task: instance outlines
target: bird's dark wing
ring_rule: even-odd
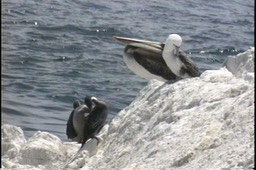
[[[152,51],[138,47],[133,47],[135,46],[127,45],[125,51],[126,51],[126,55],[129,55],[135,59],[138,63],[139,64],[151,73],[162,77],[167,80],[172,80],[176,79],[176,75],[172,72],[166,64],[162,56],[162,51]],[[129,52],[128,50],[129,48]]]
[[[88,118],[88,123],[85,124],[84,131],[84,139],[82,145],[83,146],[85,142],[91,138],[95,137],[95,136],[102,128],[103,127],[107,117],[108,112],[107,110],[103,110],[96,108],[97,109],[93,109],[93,110],[90,114]]]
[[[94,118],[92,125],[91,123],[91,128],[94,133],[96,134],[100,131],[104,124],[106,120],[108,112],[107,110],[103,110],[99,116],[98,114],[97,118]]]
[[[201,75],[201,71],[199,69],[193,61],[187,57],[187,56],[183,51],[179,51],[178,56],[180,59],[184,64],[181,69],[181,74],[187,73],[192,77],[197,77]]]
[[[87,140],[91,138],[90,131],[89,119],[89,115],[85,117],[84,118],[84,127],[83,132],[84,136],[82,140],[82,146],[80,147],[84,147],[83,146],[86,142]]]
[[[74,127],[73,126],[73,120],[74,110],[73,110],[70,115],[68,121],[67,120],[66,134],[68,138],[68,139],[72,139],[76,137],[77,136],[77,132],[76,134]]]

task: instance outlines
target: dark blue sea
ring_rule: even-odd
[[[107,1],[103,0],[94,1],[84,0],[3,0],[2,5],[2,88],[2,123],[7,123],[21,127],[24,131],[27,138],[32,136],[38,130],[53,133],[63,140],[67,140],[65,132],[66,128],[66,122],[72,109],[74,99],[82,99],[87,95],[91,95],[103,100],[108,104],[110,112],[108,122],[122,109],[126,107],[131,103],[142,88],[147,85],[147,81],[133,74],[125,65],[122,57],[124,45],[113,40],[112,36],[120,36],[164,42],[168,35],[172,33],[180,34],[183,39],[182,49],[195,61],[202,70],[211,69],[219,69],[228,55],[235,55],[246,50],[251,46],[254,46],[254,0],[236,0],[228,1],[218,0],[214,1],[204,0],[188,0],[184,1],[168,0],[159,1],[155,0],[111,0]]]

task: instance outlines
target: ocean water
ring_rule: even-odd
[[[179,33],[183,39],[182,50],[188,53],[191,58],[198,64],[199,68],[203,70],[220,68],[227,55],[235,55],[246,50],[251,46],[254,46],[254,1],[250,0],[246,1],[235,0],[231,1],[214,1],[196,0],[178,1],[170,0],[157,1],[153,0],[149,1],[143,0],[138,1],[126,0],[97,1],[75,0],[71,1],[63,0],[33,0],[4,0],[2,6],[2,123],[9,123],[21,127],[28,138],[38,131],[47,131],[56,135],[63,140],[67,140],[66,133],[66,122],[72,109],[73,101],[77,99],[83,99],[85,95],[92,95],[103,100],[108,104],[110,112],[108,122],[122,109],[128,106],[142,88],[146,85],[147,81],[133,74],[125,65],[122,58],[124,46],[111,38],[115,36],[122,36],[164,42],[169,33]]]

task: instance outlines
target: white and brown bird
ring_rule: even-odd
[[[162,81],[175,81],[184,78],[196,77],[200,76],[201,72],[196,65],[184,52],[179,49],[182,43],[182,38],[177,34],[170,34],[164,43],[129,38],[114,36],[113,38],[116,40],[127,44],[124,51],[124,61],[129,69],[139,76],[148,80],[155,79]]]

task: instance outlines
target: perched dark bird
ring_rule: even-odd
[[[78,136],[77,135],[77,134],[74,128],[73,123],[73,117],[75,109],[79,107],[80,106],[80,102],[79,100],[75,100],[73,104],[73,109],[74,109],[71,113],[68,120],[67,124],[66,133],[69,139],[73,139]]]
[[[93,138],[95,138],[99,143],[99,139],[96,136],[105,124],[108,113],[108,109],[106,103],[97,99],[96,97],[91,97],[91,101],[94,105],[91,112],[88,117],[88,122],[84,127],[84,138],[82,143],[82,147],[88,139]]]
[[[74,110],[72,111],[68,120],[67,125],[66,133],[69,139],[71,139],[80,143],[82,143],[82,144],[81,148],[90,138],[94,138],[99,142],[98,137],[97,139],[96,135],[101,129],[104,125],[107,117],[108,112],[107,105],[102,101],[100,101],[95,97],[86,96],[84,100],[84,104],[80,104],[80,102],[76,100],[73,104],[73,106]]]
[[[73,104],[73,107],[74,109],[71,113],[67,123],[66,133],[68,138],[73,140],[74,141],[78,141],[76,142],[82,143],[84,137],[82,136],[84,135],[83,132],[84,127],[87,123],[87,120],[92,108],[92,103],[90,97],[85,97],[85,104],[81,104],[77,99]]]

